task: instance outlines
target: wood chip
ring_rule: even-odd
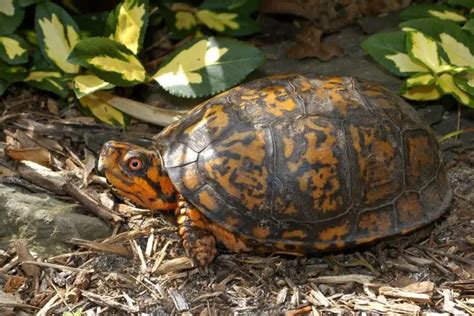
[[[427,303],[431,302],[431,296],[430,294],[418,293],[408,291],[398,288],[391,287],[387,286],[383,286],[379,288],[379,295],[383,295],[385,296],[398,298],[402,298],[417,302],[423,303]]]
[[[91,249],[102,252],[116,254],[125,257],[132,258],[133,254],[129,248],[121,245],[112,243],[91,241],[74,238],[70,240],[70,243],[79,246],[89,249]]]
[[[8,147],[4,149],[7,156],[11,159],[19,161],[31,161],[39,164],[45,166],[51,166],[51,155],[49,151],[45,148],[41,147],[29,148],[16,148]]]
[[[13,244],[19,259],[22,264],[22,268],[27,276],[34,277],[39,277],[41,273],[41,269],[35,264],[35,259],[28,249],[25,240],[15,240]]]
[[[343,284],[351,282],[359,283],[360,284],[364,284],[371,283],[371,282],[374,278],[373,276],[358,274],[351,274],[349,275],[326,276],[323,276],[315,278],[309,278],[308,280],[311,282],[317,283],[336,284]]]
[[[403,286],[403,290],[415,293],[424,293],[431,294],[435,288],[435,284],[433,282],[429,281],[424,281],[422,282],[418,282],[410,284],[404,287]]]
[[[102,306],[105,306],[115,308],[124,311],[128,313],[135,313],[139,312],[139,311],[138,307],[131,307],[128,305],[126,305],[116,301],[113,297],[108,296],[104,295],[100,295],[95,293],[83,290],[82,295],[87,298],[93,302]]]
[[[182,295],[175,290],[174,289],[170,289],[168,292],[178,312],[181,312],[189,310],[189,306],[188,304]]]
[[[278,305],[283,304],[286,300],[288,292],[288,287],[283,287],[279,292],[276,299],[276,305]]]
[[[311,293],[311,295],[318,304],[316,306],[330,307],[331,303],[318,289],[312,289],[310,293]]]
[[[178,258],[173,259],[166,261],[165,261],[157,268],[156,273],[159,274],[165,274],[178,271],[191,269],[194,268],[194,267],[193,263],[191,259],[187,257],[180,257]]]

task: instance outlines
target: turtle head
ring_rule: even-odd
[[[149,150],[133,144],[113,141],[109,141],[103,145],[100,155],[98,165],[99,172],[103,172],[110,183],[116,188],[120,195],[129,199],[136,204],[154,211],[162,211],[175,210],[177,203],[177,192],[170,179],[162,168],[161,159],[157,151]]]

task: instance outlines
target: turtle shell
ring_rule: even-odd
[[[223,93],[201,104],[182,119],[164,130],[157,138],[164,166],[178,191],[210,221],[241,237],[254,249],[307,253],[347,247],[398,234],[404,234],[438,218],[449,205],[452,194],[441,160],[438,144],[431,130],[421,122],[416,112],[405,101],[378,85],[354,78],[286,75],[266,78],[247,83]]]

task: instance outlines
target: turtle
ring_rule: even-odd
[[[221,245],[232,252],[266,254],[316,255],[355,247],[398,235],[404,235],[437,220],[451,204],[452,192],[435,135],[413,108],[400,97],[377,83],[353,77],[288,74],[267,77],[244,83],[207,100],[188,112],[184,117],[165,128],[154,139],[150,149],[128,143],[111,141],[104,144],[99,157],[99,169],[122,196],[149,210],[167,213],[175,217],[186,253],[198,266],[207,267],[217,255],[216,246]]]

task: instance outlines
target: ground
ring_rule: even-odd
[[[38,312],[91,311],[127,314],[141,312],[166,315],[184,313],[215,315],[222,313],[254,313],[258,312],[300,314],[354,313],[364,311],[376,314],[393,313],[415,315],[424,312],[445,312],[458,315],[474,313],[474,163],[473,140],[468,134],[441,144],[454,192],[453,203],[444,216],[413,238],[391,239],[381,244],[320,257],[260,256],[226,253],[223,249],[207,272],[194,268],[186,257],[174,223],[161,216],[154,216],[112,196],[112,192],[98,176],[92,176],[87,192],[113,209],[115,216],[125,221],[121,224],[112,225],[113,233],[111,237],[93,242],[81,235],[71,236],[72,232],[63,231],[65,241],[76,236],[72,242],[76,247],[69,252],[46,256],[29,252],[29,246],[19,242],[0,248],[0,311],[1,315]],[[50,114],[55,102],[42,96],[27,96],[21,91],[5,99],[2,104],[3,142],[9,137],[18,137],[32,131],[36,140],[51,139],[67,149],[58,164],[78,178],[91,172],[101,144],[110,139],[149,138],[157,131],[154,127],[136,122],[126,133],[97,124],[71,119],[79,115],[72,107],[62,111],[63,121]],[[360,27],[352,25],[329,38],[345,49],[345,55],[325,63],[313,59],[297,61],[286,58],[285,51],[290,46],[289,31],[274,31],[285,35],[278,39],[268,37],[265,30],[258,43],[269,56],[269,60],[255,76],[278,72],[318,72],[327,74],[353,75],[378,81],[394,90],[398,89],[399,81],[374,64],[360,49],[360,42],[365,36]],[[473,127],[472,113],[464,109],[458,119],[458,106],[444,100],[440,103],[417,105],[419,112],[441,137],[458,126]],[[51,192],[46,194],[50,200],[55,196],[72,203],[55,188],[73,190],[64,183],[53,183]],[[369,21],[364,20],[366,30],[383,20],[390,21],[395,18],[391,15]],[[274,26],[292,28],[292,24],[266,22],[271,30]],[[36,186],[18,182],[34,193],[41,190]],[[20,262],[36,260],[40,256],[43,265],[28,263],[19,266]],[[2,165],[8,167],[14,165],[4,157]],[[12,177],[3,177],[2,182],[14,182]],[[87,209],[81,209],[80,214],[91,216]],[[75,168],[67,168],[68,164],[83,166]],[[47,146],[58,149],[51,141]],[[391,23],[381,23],[390,29]]]

